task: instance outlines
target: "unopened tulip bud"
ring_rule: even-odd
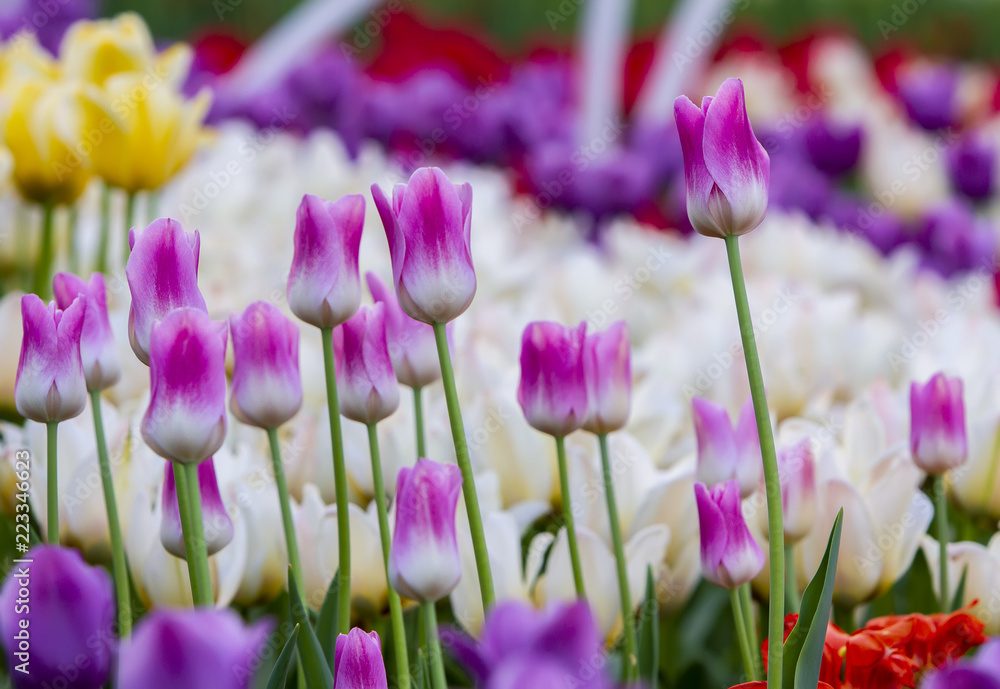
[[[738,481],[742,497],[749,497],[758,487],[763,470],[759,441],[752,402],[749,398],[742,407],[735,429],[724,406],[696,397],[691,400],[697,444],[697,456],[696,479],[710,486],[734,479]]]
[[[342,326],[344,355],[342,369],[338,375],[338,387],[341,413],[347,418],[366,424],[374,424],[391,415],[399,406],[399,387],[391,362],[386,342],[384,308],[382,304],[363,307]]]
[[[334,676],[334,689],[387,689],[388,685],[379,636],[376,631],[366,632],[356,627],[350,630],[349,634],[340,634],[336,642],[333,672]]]
[[[404,312],[392,291],[373,273],[369,272],[366,276],[367,284],[375,302],[384,304],[386,337],[389,353],[397,379],[401,384],[414,388],[420,388],[441,379],[441,371],[433,329],[427,324],[413,319]]]
[[[712,583],[732,590],[753,579],[765,565],[764,554],[749,531],[742,512],[739,486],[735,479],[715,486],[710,489],[700,482],[695,484],[695,494],[698,512],[700,535],[700,550],[703,576]]]
[[[233,523],[221,497],[213,460],[209,458],[197,466],[202,512],[203,525],[207,554],[211,556],[226,547],[232,540],[234,533]],[[162,510],[160,536],[164,548],[176,557],[183,559],[187,558],[172,462],[164,465],[164,480],[162,492]]]
[[[918,466],[929,474],[940,474],[957,467],[965,462],[968,452],[962,380],[958,378],[948,378],[942,373],[937,373],[925,385],[913,381],[910,392],[911,424],[910,436],[913,459]]]
[[[623,428],[627,423],[630,409],[632,386],[630,348],[628,330],[624,321],[616,321],[605,331],[586,335],[583,350],[584,371],[588,394],[588,416],[583,428],[594,433],[606,433]]]
[[[556,437],[562,437],[583,426],[588,414],[588,398],[583,359],[586,323],[572,329],[553,322],[532,322],[523,331],[520,361],[521,373],[518,395],[518,401],[529,424],[538,430]]]
[[[86,305],[80,342],[80,352],[88,391],[103,390],[114,385],[121,378],[121,365],[118,348],[109,322],[104,277],[99,273],[94,273],[88,282],[71,273],[59,273],[54,280],[54,294],[58,308],[65,311],[78,296],[83,296]]]

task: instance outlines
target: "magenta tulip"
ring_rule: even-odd
[[[427,324],[413,319],[404,312],[392,291],[374,274],[374,273],[368,272],[365,277],[374,302],[384,304],[386,337],[389,353],[397,379],[401,384],[414,388],[421,388],[441,378],[441,372],[433,329]]]
[[[368,633],[356,627],[350,630],[349,634],[340,634],[336,642],[333,672],[334,676],[333,689],[387,689],[388,685],[379,636],[373,631]]]
[[[738,421],[734,429],[725,407],[695,396],[692,400],[692,413],[695,427],[697,446],[696,479],[710,486],[734,479],[738,480],[742,496],[747,497],[757,489],[761,479],[763,468],[752,400],[748,399],[742,407]]]
[[[911,426],[910,436],[913,459],[918,466],[929,474],[940,474],[963,464],[967,460],[968,448],[962,382],[961,378],[950,378],[938,372],[925,384],[912,382],[910,392]]]
[[[521,374],[518,392],[518,401],[529,424],[538,430],[556,437],[562,437],[580,428],[588,417],[588,397],[583,355],[586,323],[574,328],[569,328],[553,322],[532,322],[523,331],[520,359]]]
[[[387,347],[385,333],[385,313],[383,304],[363,307],[341,327],[343,335],[344,359],[338,379],[338,387],[341,413],[347,418],[366,424],[374,424],[391,415],[399,406],[399,388]]]
[[[404,467],[399,472],[396,491],[395,528],[393,532],[389,574],[393,588],[405,597],[421,601],[437,601],[450,593],[458,583],[461,575],[461,562],[458,548],[455,519],[457,502],[462,483],[461,473],[455,465],[437,463],[427,459],[419,459],[413,468]]]
[[[225,351],[228,335],[226,324],[211,321],[207,314],[194,308],[181,308],[172,312],[156,325],[151,335],[149,358],[151,385],[150,402],[141,424],[142,435],[147,444],[158,454],[170,460],[185,463],[198,463],[213,455],[223,444],[227,426],[225,403],[226,390]]]
[[[15,386],[15,403],[18,413],[27,418],[42,423],[59,422],[79,415],[85,407],[87,395],[85,378],[81,356],[81,338],[86,310],[86,299],[76,297],[65,310],[58,310],[54,301],[47,305],[36,295],[27,293],[21,300],[23,336]]]
[[[767,208],[770,164],[768,154],[755,136],[746,111],[743,84],[739,79],[727,79],[720,87],[715,97],[705,97],[700,109],[684,96],[676,98],[674,110],[683,155],[688,216],[695,230],[703,235],[721,238],[731,235],[742,235],[752,230],[762,222]]]
[[[476,275],[473,267],[470,242],[472,191],[471,184],[452,184],[439,168],[420,168],[413,172],[407,184],[397,184],[393,189],[391,202],[381,188],[372,184],[371,191],[387,235],[397,298],[402,309],[412,318],[429,324],[446,323],[461,315],[468,307],[476,293]]]
[[[207,312],[207,306],[197,284],[197,276],[200,246],[200,237],[197,231],[185,232],[179,223],[171,219],[161,218],[156,220],[140,233],[130,229],[129,242],[132,250],[125,269],[132,299],[130,308],[128,328],[130,344],[137,357],[147,365],[149,361],[150,334],[154,324],[176,308],[189,307]]]
[[[205,538],[207,554],[211,556],[226,547],[232,540],[234,533],[233,522],[222,500],[212,457],[197,466],[202,509],[203,531]],[[172,463],[166,463],[162,493],[162,508],[160,538],[165,549],[178,558],[186,559],[186,548],[184,543],[180,512]]]
[[[361,302],[361,291],[358,259],[361,237],[364,223],[365,201],[361,195],[347,195],[333,203],[308,194],[303,197],[297,212],[294,239],[294,255],[287,285],[288,302],[293,313],[303,321],[320,328],[332,328],[346,321],[357,311]]]
[[[233,343],[233,370],[230,408],[235,416],[244,423],[266,429],[276,428],[291,419],[302,405],[303,392],[299,366],[299,327],[282,314],[280,310],[269,302],[257,301],[248,306],[242,315],[233,314],[230,318],[230,327]]]
[[[703,576],[712,583],[732,590],[753,579],[764,567],[764,555],[748,529],[741,508],[740,490],[737,481],[732,480],[709,488],[699,482],[694,485],[699,520],[701,564]]]
[[[630,348],[628,330],[624,321],[616,321],[605,331],[586,335],[583,350],[584,371],[588,395],[588,414],[583,428],[594,433],[606,433],[623,428],[627,423],[630,410],[632,388]]]
[[[54,280],[54,294],[58,308],[66,310],[78,296],[83,296],[86,305],[80,342],[81,358],[88,391],[103,390],[114,385],[121,377],[121,362],[108,317],[104,276],[99,273],[92,274],[88,283],[71,273],[58,273]]]

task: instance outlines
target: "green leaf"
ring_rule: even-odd
[[[638,633],[638,669],[639,679],[648,686],[656,687],[659,670],[659,607],[656,595],[654,577],[650,566],[647,570],[645,597],[641,609]]]
[[[339,634],[338,622],[339,569],[333,577],[322,604],[316,626],[316,636],[324,653],[328,667],[332,668],[334,664],[336,641]]]
[[[289,636],[284,647],[276,660],[266,684],[266,689],[284,689],[286,682],[289,668],[292,660],[295,656],[296,652],[296,642],[299,632],[299,625],[296,625],[292,632]]]
[[[968,564],[963,569],[951,606],[950,611],[958,610],[960,608],[965,595],[965,591],[968,571]]]
[[[783,660],[782,689],[813,689],[817,686],[824,643],[830,615],[843,517],[842,508],[833,525],[824,556],[816,573],[804,591],[801,601],[799,617],[783,646]]]
[[[334,680],[322,648],[312,627],[309,623],[307,611],[301,603],[301,597],[289,567],[289,595],[292,617],[298,623],[300,630],[297,644],[308,689],[328,689],[333,686]]]

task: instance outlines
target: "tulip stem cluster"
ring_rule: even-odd
[[[468,516],[484,610],[488,610],[493,605],[495,598],[494,587],[474,475],[472,470],[448,343],[445,323],[435,323],[433,327],[440,364],[451,429],[456,452],[457,463],[462,475],[462,489]]]
[[[565,438],[561,436],[555,436],[557,452],[563,515],[567,531],[568,542],[575,589],[578,598],[582,600],[586,598],[574,518],[571,503],[566,452],[565,451]],[[609,497],[609,504],[613,501],[613,497]],[[623,608],[623,615],[627,614]]]
[[[333,458],[336,496],[339,558],[338,571],[338,632],[345,634],[350,631],[351,569],[350,535],[346,468],[344,459],[342,435],[333,346],[333,328],[326,327],[321,329],[323,344],[325,374]]]
[[[41,205],[42,217],[40,252],[35,268],[34,277],[33,292],[44,299],[49,295],[51,282],[50,278],[54,256],[54,244],[55,207],[50,201]]]
[[[407,641],[400,596],[393,587],[389,575],[389,566],[391,538],[387,513],[387,505],[380,456],[376,424],[367,424],[373,476],[374,496],[376,503],[388,595],[398,682],[399,689],[409,689],[410,683]],[[419,389],[415,390],[419,398]]]
[[[444,668],[436,615],[435,601],[421,601],[421,609],[423,616],[425,637],[430,665],[433,689],[447,689],[447,685]]]
[[[197,465],[189,465],[174,461],[172,464],[182,527],[185,551],[188,567],[194,605],[198,607],[213,607],[212,585],[204,532]]]
[[[51,421],[47,424],[47,468],[46,472],[47,486],[47,499],[46,503],[47,509],[47,532],[46,543],[58,545],[59,541],[59,507],[57,465],[57,437],[58,422]]]
[[[944,472],[934,475],[934,484],[933,488],[935,500],[935,509],[937,520],[937,533],[939,546],[940,592],[940,608],[943,613],[951,613],[951,596],[949,587],[947,546],[949,538],[947,497]]]
[[[781,489],[773,436],[753,327],[742,269],[737,235],[727,235],[725,239],[741,335],[760,444],[764,473],[769,535],[769,557],[770,597],[768,635],[768,688],[775,689],[781,687],[784,610],[784,537]]]
[[[613,546],[615,555],[622,611],[625,658],[625,679],[630,680],[635,679],[637,668],[637,656],[634,615],[628,580],[622,535],[611,469],[607,433],[599,433],[598,437],[600,448],[605,492]]]
[[[416,454],[417,458],[426,457],[425,444],[425,437],[423,407],[422,387],[413,387],[414,405],[415,432],[416,442]]]
[[[126,560],[123,544],[114,487],[103,424],[101,404],[101,394],[99,390],[91,390],[90,394],[103,493],[109,528],[112,560],[112,571],[116,594],[117,604],[119,637],[129,638],[131,630],[131,598]]]
[[[746,676],[752,681],[757,681],[759,678],[747,626],[739,588],[730,589],[730,598],[740,650]]]
[[[288,557],[299,593],[306,591],[302,575],[302,567],[291,509],[288,489],[281,456],[277,428],[268,428],[267,433],[270,446],[274,476],[279,498]]]

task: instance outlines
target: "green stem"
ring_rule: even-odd
[[[159,193],[156,191],[149,191],[147,194],[147,215],[151,221],[159,217]]]
[[[484,610],[488,611],[495,599],[494,589],[481,513],[466,438],[447,338],[445,324],[439,323],[433,326],[440,364],[450,423],[456,454],[457,462],[463,478],[462,488],[467,510]]]
[[[750,583],[748,582],[739,588],[740,599],[743,609],[743,614],[748,634],[748,638],[750,643],[751,654],[755,669],[755,676],[759,678],[763,676],[763,668],[760,653],[760,644],[752,599]]]
[[[784,606],[784,544],[781,491],[773,437],[763,380],[740,258],[738,236],[728,235],[725,239],[732,282],[762,457],[769,528],[770,596],[768,632],[768,665],[767,680],[769,689],[779,689],[782,685],[782,673]]]
[[[106,184],[102,184],[100,204],[100,219],[99,242],[97,250],[95,265],[96,272],[105,273],[107,270],[107,265],[110,237],[112,188]]]
[[[942,612],[947,613],[951,612],[951,597],[948,576],[948,560],[947,547],[949,535],[948,528],[948,507],[944,473],[935,475],[934,480],[934,488],[937,523],[937,533],[939,545],[940,589],[940,607]]]
[[[324,362],[335,481],[337,516],[339,562],[338,569],[338,631],[344,635],[350,632],[351,574],[351,559],[347,479],[344,456],[332,337],[333,328],[321,328],[323,342]]]
[[[125,211],[125,228],[123,252],[123,266],[127,263],[131,250],[128,239],[129,233],[135,223],[136,207],[136,202],[137,196],[136,192],[127,192]]]
[[[417,459],[426,457],[424,419],[423,412],[422,387],[413,388],[416,444]]]
[[[173,469],[185,548],[186,559],[195,607],[213,607],[213,594],[202,517],[200,494],[198,479],[198,466],[173,462]]]
[[[79,218],[79,213],[76,204],[67,208],[66,219],[66,235],[67,239],[66,244],[68,253],[67,260],[67,267],[70,273],[79,273],[79,254],[75,245]]]
[[[844,631],[850,634],[855,630],[854,615],[854,607],[849,605],[842,605],[833,603],[833,622]]]
[[[35,266],[33,292],[45,300],[51,293],[51,275],[54,258],[54,221],[55,209],[52,203],[47,202],[42,205],[42,217],[41,240],[39,255]]]
[[[421,606],[425,628],[425,633],[427,648],[431,669],[433,689],[446,689],[446,682],[436,617],[435,602],[431,601],[422,601]]]
[[[59,507],[57,465],[57,434],[58,422],[47,422],[47,463],[46,476],[47,498],[46,502],[47,512],[47,543],[59,545]]]
[[[795,564],[793,550],[793,545],[787,543],[784,547],[785,559],[785,597],[786,614],[798,614],[800,605],[796,577]]]
[[[756,681],[758,678],[756,665],[754,661],[743,613],[743,608],[740,599],[739,589],[731,589],[730,593],[731,605],[739,644],[745,672],[750,681]]]
[[[375,424],[367,424],[372,467],[374,491],[378,517],[385,572],[388,592],[395,658],[397,668],[399,689],[409,689],[410,684],[407,642],[400,596],[392,587],[389,577],[389,562],[391,539],[387,514],[387,503],[384,486],[377,433]]]
[[[635,631],[635,622],[627,572],[621,528],[615,494],[610,462],[607,434],[602,432],[598,435],[602,464],[604,486],[613,547],[616,563],[623,622],[625,659],[624,680],[629,681],[637,677],[637,655]]]
[[[109,528],[112,559],[112,570],[116,594],[118,616],[119,634],[120,638],[129,638],[131,629],[131,597],[126,560],[117,508],[113,481],[103,425],[101,404],[101,395],[98,389],[90,392],[103,493]]]
[[[582,600],[586,599],[574,519],[571,503],[565,447],[565,437],[555,437],[557,452],[563,515],[566,527],[575,589],[578,598]]]
[[[276,428],[268,428],[267,432],[271,451],[273,471],[280,502],[283,526],[289,562],[300,595],[304,596],[306,591],[302,574],[302,567],[291,509],[287,484],[281,457],[279,440]]]

